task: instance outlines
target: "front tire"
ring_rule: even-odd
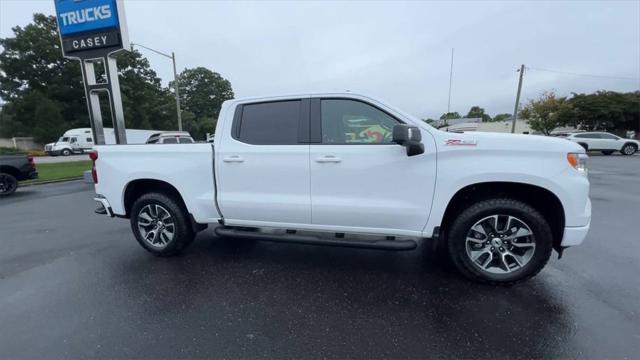
[[[452,224],[448,232],[448,248],[450,257],[458,270],[466,277],[484,283],[498,285],[512,285],[535,276],[546,264],[552,252],[552,234],[548,221],[535,209],[522,201],[504,198],[479,201],[459,214]]]
[[[11,174],[7,173],[0,173],[0,196],[7,196],[13,193],[17,190],[18,186],[18,182],[15,176]]]
[[[158,256],[171,256],[177,254],[191,244],[196,236],[190,224],[187,211],[182,204],[171,197],[161,193],[148,193],[143,195],[135,201],[131,209],[130,216],[131,228],[139,244],[148,251]]]
[[[61,154],[64,156],[68,156],[72,154],[70,153],[72,153],[70,149],[63,149],[61,152]]]
[[[625,144],[621,150],[621,153],[624,155],[632,155],[637,151],[637,147],[633,144]]]

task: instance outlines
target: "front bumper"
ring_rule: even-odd
[[[582,243],[586,237],[590,227],[591,213],[591,203],[589,198],[586,205],[582,216],[587,220],[587,224],[583,226],[569,226],[565,227],[561,244],[562,247],[566,247],[578,245]]]
[[[583,242],[586,237],[590,227],[590,223],[588,225],[580,227],[565,227],[562,241],[561,246],[566,247],[572,246],[579,245]]]

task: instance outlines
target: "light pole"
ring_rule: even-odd
[[[511,133],[515,133],[516,123],[519,104],[521,93],[523,79],[523,75],[525,70],[525,66],[526,65],[522,64],[520,70],[517,70],[520,72],[519,77],[518,89],[517,91],[515,107],[514,109],[512,125],[511,129]]]
[[[140,44],[131,42],[131,50],[133,50],[133,45],[138,46],[168,58],[172,59],[173,66],[174,80],[174,86],[177,110],[178,128],[179,131],[182,131],[182,124],[180,104],[178,79],[179,79],[177,74],[175,56],[174,51],[169,55],[151,48],[145,46]]]

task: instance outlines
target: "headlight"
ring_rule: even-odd
[[[586,154],[580,153],[568,153],[567,156],[567,160],[572,167],[579,171],[587,173],[587,161],[588,157]]]

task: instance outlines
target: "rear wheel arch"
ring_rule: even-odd
[[[9,174],[17,178],[19,178],[20,173],[19,169],[16,168],[12,166],[4,165],[2,166],[0,166],[0,173],[4,173]]]
[[[468,207],[480,201],[495,198],[508,198],[521,201],[531,206],[543,215],[551,227],[553,238],[553,244],[555,249],[559,251],[564,231],[565,221],[565,216],[564,209],[560,200],[554,193],[547,189],[534,185],[524,183],[508,182],[484,182],[469,185],[459,190],[450,200],[445,211],[440,228],[440,233],[446,237],[447,231],[457,216]]]
[[[126,185],[123,195],[123,202],[126,218],[130,217],[131,208],[136,200],[147,193],[160,193],[175,199],[183,208],[188,214],[188,209],[184,200],[178,190],[174,186],[167,182],[162,180],[152,179],[144,178],[146,179],[137,179],[130,182]]]

